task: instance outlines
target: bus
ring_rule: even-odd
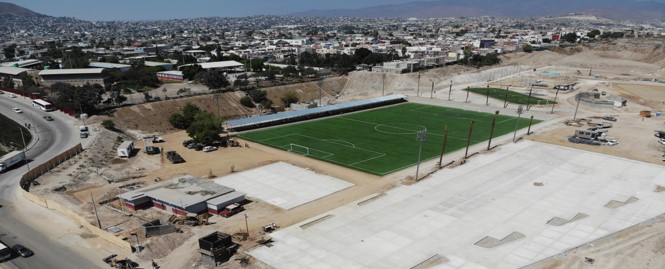
[[[4,242],[0,242],[0,261],[4,261],[10,259],[12,255],[11,248],[3,243]]]
[[[53,106],[49,103],[41,99],[37,99],[33,100],[33,106],[38,108],[44,111],[52,111],[54,110]]]

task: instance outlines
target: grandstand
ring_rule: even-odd
[[[292,111],[281,113],[226,121],[227,129],[233,131],[242,131],[277,125],[318,118],[372,108],[405,102],[407,101],[407,96],[399,94],[400,95],[391,95],[339,104],[331,105],[296,111]]]

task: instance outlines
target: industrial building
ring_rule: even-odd
[[[182,71],[160,71],[162,72],[157,72],[157,78],[161,80],[184,81],[184,77]]]
[[[41,78],[43,86],[50,86],[58,82],[70,84],[76,86],[81,86],[87,84],[95,84],[104,85],[107,77],[102,68],[85,68],[81,69],[57,69],[40,71],[38,74]]]
[[[88,67],[95,68],[111,69],[115,68],[118,69],[123,72],[128,72],[131,67],[131,65],[125,64],[109,63],[105,62],[90,62]]]
[[[125,206],[130,209],[137,210],[155,207],[177,215],[186,215],[189,213],[201,213],[208,212],[216,214],[222,210],[227,205],[245,200],[245,194],[236,192],[234,189],[220,185],[210,181],[206,181],[190,176],[185,176],[170,180],[140,189],[130,191],[117,196],[123,200]]]
[[[243,72],[245,71],[244,66],[242,63],[235,61],[216,61],[218,62],[213,62],[201,63],[197,64],[199,65],[204,69],[209,70],[209,69],[232,73],[235,72]],[[182,65],[178,67],[179,69],[185,66],[191,66],[196,64],[188,64],[186,65]]]
[[[0,66],[8,67],[12,67],[27,68],[39,69],[43,68],[43,62],[35,59],[29,59],[27,60],[17,61],[1,63]]]
[[[4,80],[5,79],[9,79],[13,81],[16,88],[22,86],[22,81],[20,77],[23,74],[29,74],[29,76],[32,72],[33,74],[37,72],[36,70],[24,68],[14,67],[10,67],[0,66],[0,81]]]

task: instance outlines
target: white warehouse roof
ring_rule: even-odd
[[[199,65],[204,69],[225,68],[234,67],[238,67],[243,66],[243,64],[236,61],[218,61],[216,62],[201,63],[197,64]],[[186,64],[188,65],[183,65],[178,68],[185,66],[191,66],[195,64]]]
[[[46,75],[59,75],[80,74],[101,74],[104,70],[105,69],[97,68],[83,68],[79,69],[58,69],[44,70],[39,72],[40,77],[41,76]]]
[[[0,74],[5,74],[15,76],[20,74],[21,73],[31,70],[31,69],[22,68],[14,67],[10,67],[0,66]]]

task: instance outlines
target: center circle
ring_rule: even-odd
[[[409,134],[417,134],[419,131],[426,130],[426,127],[421,125],[416,124],[404,123],[388,123],[386,124],[379,124],[375,126],[375,130],[379,132],[390,134],[404,135]]]

